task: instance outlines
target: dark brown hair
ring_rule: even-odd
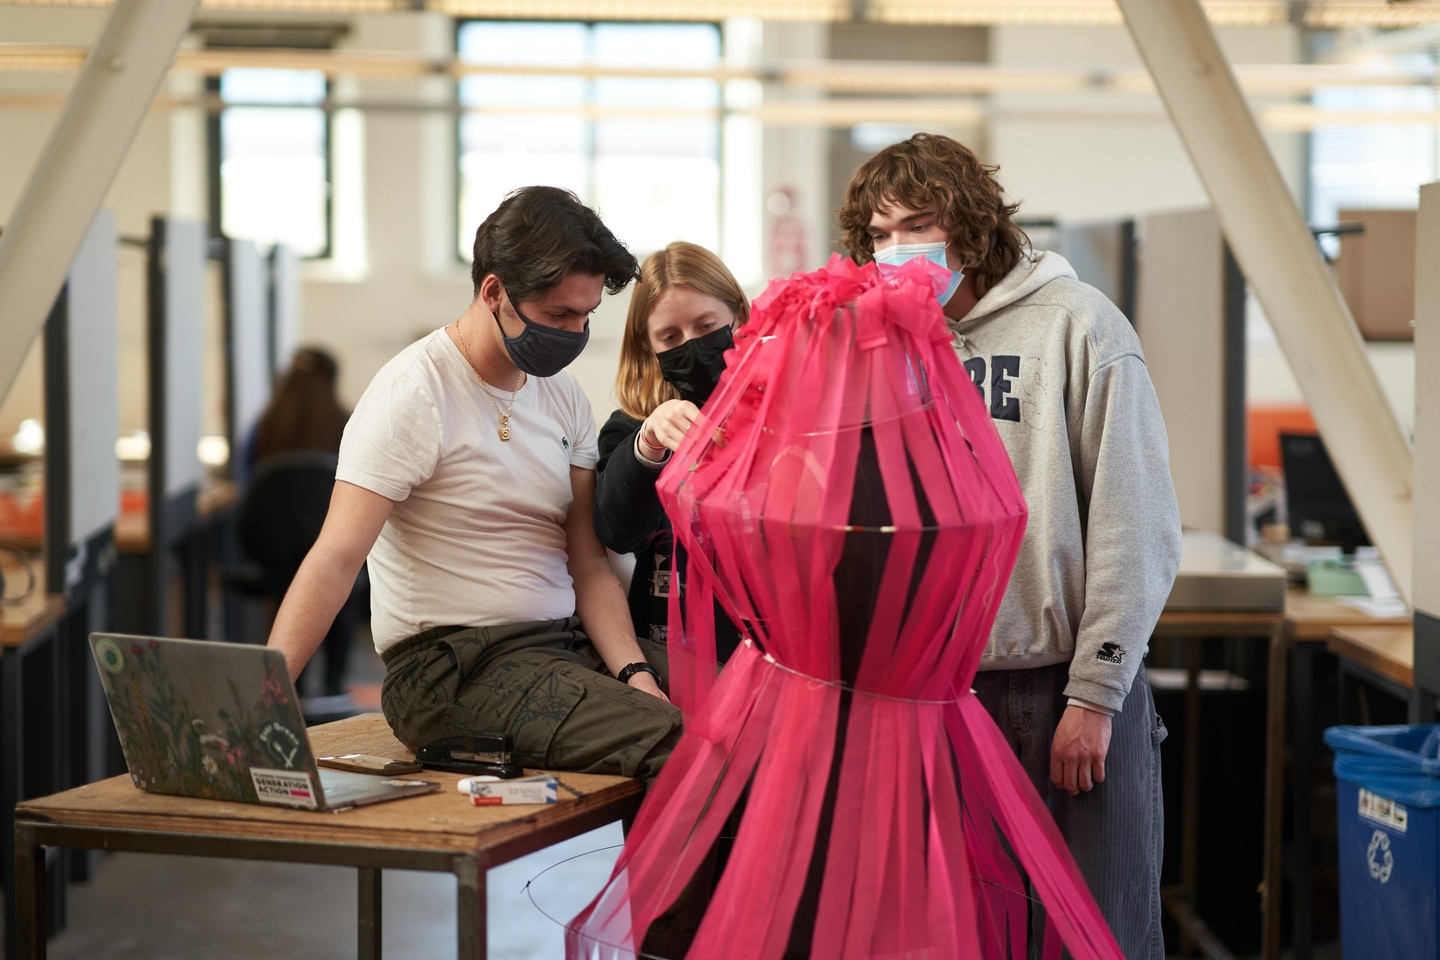
[[[650,255],[643,264],[638,282],[632,292],[621,347],[615,390],[621,409],[635,419],[644,419],[662,403],[679,397],[678,391],[664,379],[648,336],[648,321],[656,303],[664,292],[674,287],[685,287],[720,300],[730,311],[737,326],[745,323],[749,316],[749,303],[741,287],[720,258],[708,249],[692,243],[677,241]]]
[[[256,427],[253,455],[256,461],[268,454],[292,450],[320,450],[338,452],[349,411],[340,405],[336,396],[338,364],[330,353],[317,347],[306,347],[296,351],[289,368],[281,378]]]
[[[885,148],[868,160],[852,176],[837,214],[845,249],[860,264],[873,259],[874,247],[868,231],[873,214],[897,204],[920,211],[933,206],[965,271],[975,276],[979,294],[993,286],[1020,261],[1030,240],[1012,218],[1019,209],[1019,203],[1007,203],[995,175],[999,166],[983,164],[969,148],[944,135],[921,133]]]
[[[486,274],[496,274],[513,304],[519,304],[558,285],[571,269],[605,277],[605,288],[614,295],[634,279],[639,269],[635,258],[601,221],[598,215],[568,190],[545,186],[528,186],[512,191],[478,227],[473,245],[472,282],[476,296]]]

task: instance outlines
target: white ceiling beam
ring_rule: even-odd
[[[1042,91],[1109,92],[1148,95],[1155,93],[1151,77],[1143,67],[1111,64],[1034,65],[932,62],[786,60],[749,67],[723,66],[696,68],[584,63],[543,65],[528,63],[476,63],[452,58],[436,59],[407,52],[258,49],[188,49],[177,52],[174,69],[214,76],[234,67],[316,70],[331,76],[400,77],[493,75],[602,78],[742,80],[761,80],[789,86],[869,94],[937,94]],[[1324,86],[1440,86],[1440,70],[1411,64],[1367,61],[1319,64],[1244,64],[1233,68],[1240,85],[1250,94],[1275,96],[1304,95]],[[0,72],[67,72],[81,68],[88,52],[83,46],[0,43]]]
[[[71,264],[164,77],[199,0],[117,0],[90,57],[0,239],[0,402],[8,395],[34,339],[41,328]]]
[[[1119,0],[1129,29],[1188,152],[1243,273],[1260,300],[1345,485],[1406,602],[1412,596],[1412,453],[1378,383],[1355,323],[1268,148],[1201,6],[1194,0]]]

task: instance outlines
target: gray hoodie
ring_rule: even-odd
[[[1070,661],[1067,695],[1118,711],[1134,679],[1178,569],[1182,530],[1169,468],[1166,430],[1135,331],[1121,312],[1101,292],[1079,280],[1065,258],[1051,252],[1038,252],[1018,265],[959,322],[950,322],[959,356],[987,404],[1016,471],[1029,511],[1027,531],[979,669],[984,670],[1033,668]]]

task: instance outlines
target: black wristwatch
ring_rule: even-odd
[[[627,684],[630,679],[637,673],[643,672],[651,675],[655,680],[657,685],[662,685],[662,680],[657,670],[650,663],[643,662],[633,662],[623,667],[616,675],[616,679],[623,684]]]

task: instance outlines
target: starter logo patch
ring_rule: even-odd
[[[1096,657],[1097,660],[1115,664],[1122,664],[1124,653],[1115,643],[1105,642],[1102,646]]]

